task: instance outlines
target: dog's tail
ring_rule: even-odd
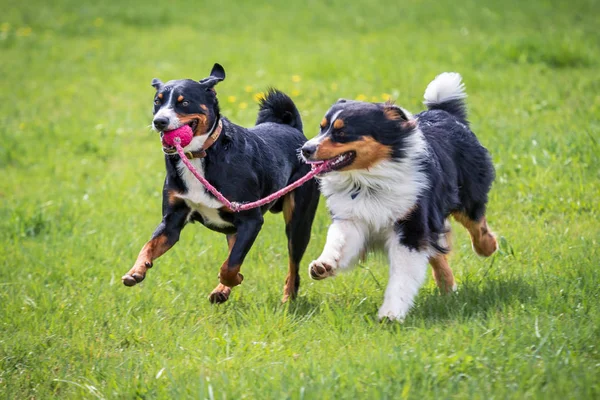
[[[290,125],[291,126],[302,132],[303,127],[301,117],[299,112],[291,98],[282,92],[271,87],[260,101],[259,106],[259,113],[256,121],[256,125],[267,122]]]
[[[463,122],[467,123],[467,115],[466,104],[464,100],[467,96],[465,90],[465,86],[459,73],[451,72],[444,72],[436,77],[427,87],[424,94],[424,104],[431,110],[437,109],[445,111],[453,115]]]

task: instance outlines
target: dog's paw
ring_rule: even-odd
[[[380,308],[378,312],[378,319],[381,321],[385,319],[396,322],[403,323],[406,315],[409,309],[403,310],[403,307],[385,302]]]
[[[309,265],[309,274],[311,278],[317,280],[321,280],[335,275],[336,267],[334,262],[325,260],[317,259],[319,260],[312,261]]]
[[[226,286],[222,284],[220,284],[210,293],[209,297],[209,301],[213,304],[219,304],[223,303],[227,301],[229,297],[231,292],[231,288]]]
[[[129,287],[134,286],[138,283],[142,282],[145,278],[147,270],[152,267],[152,262],[146,262],[139,265],[135,265],[130,271],[121,278],[124,285]]]

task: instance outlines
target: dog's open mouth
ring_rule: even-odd
[[[356,151],[350,151],[341,154],[331,159],[314,161],[308,160],[307,163],[311,164],[312,170],[322,165],[325,165],[325,168],[322,173],[324,173],[341,169],[349,165],[353,162],[356,157]]]

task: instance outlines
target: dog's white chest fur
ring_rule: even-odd
[[[224,220],[220,217],[218,209],[224,205],[211,196],[206,190],[204,186],[192,173],[182,161],[179,161],[177,166],[179,174],[188,190],[186,193],[177,195],[186,201],[187,205],[200,214],[207,225],[215,226],[221,228],[234,226],[232,224]],[[191,162],[200,175],[204,176],[203,159],[192,159]]]
[[[332,172],[324,176],[321,180],[321,191],[327,199],[327,205],[334,218],[356,221],[364,223],[374,235],[388,230],[400,218],[406,215],[414,207],[421,192],[428,184],[426,176],[419,168],[418,161],[425,153],[425,147],[420,132],[413,136],[412,148],[407,151],[412,157],[398,161],[383,161],[368,170],[356,170],[344,172]]]

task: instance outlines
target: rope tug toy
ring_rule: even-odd
[[[185,155],[183,148],[191,143],[193,136],[193,132],[190,126],[184,125],[174,130],[164,132],[162,140],[166,145],[174,146],[182,161],[194,176],[225,206],[234,212],[244,211],[256,208],[272,202],[280,198],[286,194],[300,186],[328,168],[328,163],[324,163],[315,167],[304,176],[291,184],[266,197],[250,203],[245,203],[231,202],[227,199],[199,173]]]

